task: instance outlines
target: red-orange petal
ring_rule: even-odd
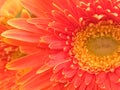
[[[27,22],[26,18],[17,18],[13,19],[10,19],[8,22],[9,25],[13,26],[22,30],[28,31],[29,32],[41,34],[41,30],[38,28],[33,24]],[[43,33],[42,32],[42,34],[43,34]]]
[[[103,83],[106,78],[106,73],[104,72],[99,73],[96,77],[96,83],[98,84]]]
[[[42,73],[39,75],[34,76],[31,80],[28,81],[30,82],[28,82],[22,86],[22,89],[25,90],[44,90],[44,88],[49,87],[51,85],[52,85],[53,82],[50,81],[50,79],[52,72],[51,74],[51,70],[52,69],[48,70],[43,73]]]
[[[45,16],[46,15],[45,12],[50,12],[53,8],[52,4],[52,0],[33,0],[35,1],[31,0],[21,0],[24,7],[31,11],[32,13],[39,17],[40,16]],[[38,2],[39,2],[39,3],[38,4]],[[39,7],[38,8],[38,6],[39,6]]]
[[[2,33],[2,36],[5,37],[10,38],[8,39],[13,39],[25,42],[36,43],[40,42],[39,41],[39,36],[40,38],[39,34],[31,33],[32,32],[27,32],[22,30],[16,29],[11,29],[13,30],[8,30]]]
[[[23,57],[13,61],[9,62],[6,67],[12,70],[17,70],[26,68],[30,68],[39,66],[39,67],[45,63],[46,61],[46,56],[47,58],[46,54],[47,56],[47,51],[44,51],[44,54],[43,51],[40,52],[34,53],[30,55],[26,56]]]

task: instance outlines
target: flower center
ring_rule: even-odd
[[[101,71],[106,71],[104,72],[112,71],[116,68],[120,66],[120,26],[115,24],[111,21],[102,21],[97,24],[94,24],[90,23],[89,26],[86,27],[86,29],[79,31],[78,31],[73,39],[74,40],[73,49],[73,53],[75,57],[78,61],[78,63],[81,69],[88,71],[88,72],[97,73]]]
[[[112,38],[108,37],[99,37],[97,38],[92,38],[86,42],[87,48],[90,54],[91,53],[92,53],[97,56],[105,56],[113,54],[118,48],[118,44],[117,41]]]

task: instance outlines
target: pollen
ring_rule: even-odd
[[[100,21],[100,22],[96,24],[90,23],[85,29],[81,30],[78,31],[73,38],[74,43],[73,46],[73,53],[74,57],[78,60],[78,65],[79,63],[80,69],[81,69],[85,70],[91,73],[98,73],[102,71],[107,72],[112,71],[110,72],[114,71],[114,69],[120,66],[120,25],[116,24],[111,21]]]

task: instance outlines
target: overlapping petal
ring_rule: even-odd
[[[20,46],[23,51],[28,52],[30,55],[15,60],[8,63],[7,66],[8,69],[17,70],[26,69],[30,68],[30,71],[24,75],[18,80],[20,87],[24,90],[29,90],[27,89],[34,90],[32,89],[39,90],[41,89],[46,90],[57,90],[55,89],[62,90],[118,90],[119,87],[120,89],[119,77],[120,79],[120,69],[119,67],[114,70],[116,71],[106,72],[102,71],[96,74],[96,73],[87,72],[86,70],[82,70],[78,64],[78,62],[71,53],[72,53],[73,40],[72,36],[76,34],[77,30],[81,30],[91,23],[97,23],[100,21],[112,20],[115,24],[119,24],[120,18],[120,9],[119,4],[120,2],[115,0],[105,0],[107,1],[101,0],[80,0],[44,0],[22,0],[22,5],[34,14],[36,16],[33,18],[27,19],[25,18],[13,19],[7,22],[11,25],[18,29],[12,29],[1,34],[5,37],[7,38],[6,42],[10,41],[11,42],[15,42],[19,43],[16,45]],[[34,53],[30,52],[31,51],[27,49],[31,49]]]
[[[18,71],[10,70],[9,71],[6,67],[6,64],[16,58],[22,57],[22,54],[20,55],[21,52],[19,52],[18,47],[8,44],[3,41],[4,38],[1,35],[1,33],[13,27],[9,26],[6,22],[8,21],[8,19],[15,17],[22,12],[22,6],[20,4],[19,0],[1,0],[0,3],[0,90],[19,90],[19,85],[17,85],[16,81],[19,76],[18,73],[19,75]],[[29,15],[25,13],[28,13],[26,12],[20,14],[22,14],[22,15],[27,17]],[[25,9],[24,11],[26,11]]]

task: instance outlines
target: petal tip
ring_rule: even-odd
[[[8,63],[8,65],[7,63],[5,67],[9,70],[14,70],[14,69],[11,64],[12,63]]]

